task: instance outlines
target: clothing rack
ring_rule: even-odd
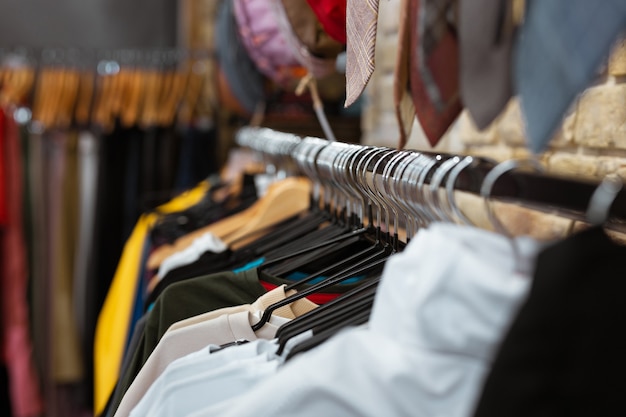
[[[32,118],[41,130],[52,128],[66,128],[72,125],[85,126],[91,124],[111,132],[118,118],[123,126],[168,127],[176,121],[181,125],[189,125],[195,114],[212,116],[213,110],[212,105],[199,98],[209,84],[213,73],[210,52],[181,49],[124,49],[114,50],[102,49],[54,48],[42,49],[12,48],[0,50],[0,104],[21,109],[21,122],[27,122]]]
[[[298,172],[322,183],[337,181],[337,171],[341,169],[353,170],[351,176],[364,174],[355,171],[354,157],[351,164],[346,163],[347,155],[341,156],[342,151],[348,148],[353,155],[369,155],[366,162],[360,161],[361,167],[366,173],[362,183],[368,186],[373,195],[384,198],[385,194],[380,192],[389,181],[395,181],[402,177],[406,185],[417,187],[420,200],[441,207],[439,193],[434,193],[435,188],[446,188],[448,200],[454,204],[454,191],[460,191],[507,203],[512,203],[539,211],[547,212],[575,220],[586,221],[590,203],[600,184],[590,180],[576,179],[539,172],[535,162],[533,172],[521,168],[527,160],[508,161],[508,167],[488,158],[358,145],[328,142],[318,138],[301,138],[295,135],[264,128],[243,127],[235,136],[238,144],[259,152],[273,165],[282,165],[286,172],[295,173],[294,166]],[[615,230],[626,230],[626,191],[620,186],[612,196],[605,223],[606,227]],[[485,181],[491,182],[491,190],[485,195]],[[413,175],[408,179],[406,173],[411,171]],[[427,184],[430,192],[425,192]]]

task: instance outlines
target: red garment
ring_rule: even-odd
[[[1,227],[7,224],[7,218],[8,216],[7,211],[6,180],[6,167],[4,162],[6,157],[4,156],[5,150],[5,138],[4,140],[5,132],[5,118],[4,113],[0,108],[0,227]]]
[[[448,10],[453,4],[452,0],[410,0],[410,21],[409,25],[410,37],[410,82],[413,101],[419,122],[428,140],[432,146],[436,145],[462,110],[460,98],[459,75],[459,48],[456,33],[448,21]]]
[[[346,14],[347,0],[307,0],[307,2],[313,10],[324,29],[333,39],[344,44],[347,44],[346,25]]]
[[[330,302],[338,297],[343,294],[335,293],[316,293],[304,298],[306,298],[313,303],[320,305]],[[260,283],[267,291],[271,291],[279,286],[260,280]]]
[[[43,415],[43,403],[41,397],[39,383],[32,357],[33,348],[30,336],[27,299],[28,271],[25,242],[22,219],[22,202],[23,184],[18,125],[10,118],[6,118],[4,135],[5,151],[3,166],[6,170],[7,212],[8,223],[0,236],[0,248],[2,260],[0,264],[0,302],[2,310],[3,351],[8,373],[10,394],[14,417],[30,417]]]

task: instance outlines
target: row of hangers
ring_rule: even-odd
[[[431,152],[417,151],[332,142],[316,138],[305,138],[264,128],[244,127],[237,134],[237,144],[252,149],[262,156],[266,165],[274,173],[280,165],[283,176],[304,175],[316,183],[316,191],[323,185],[330,196],[339,189],[354,197],[355,191],[364,193],[356,200],[361,202],[359,216],[363,217],[363,201],[368,199],[375,209],[381,209],[388,219],[391,214],[410,228],[406,231],[410,237],[420,226],[435,221],[447,221],[466,224],[472,223],[457,206],[455,193],[461,191],[483,197],[488,208],[491,200],[512,203],[579,221],[587,221],[591,202],[595,193],[605,189],[607,183],[619,184],[609,188],[614,189],[603,220],[610,229],[622,230],[626,221],[626,193],[619,185],[620,181],[613,176],[607,176],[602,189],[596,181],[545,173],[541,164],[535,159],[509,160],[499,164],[495,161],[487,158]],[[341,201],[349,209],[355,206],[355,201]],[[303,155],[306,149],[311,154]]]
[[[385,261],[404,246],[420,229],[435,221],[473,224],[456,205],[455,191],[465,191],[483,196],[494,229],[508,236],[507,230],[497,219],[490,202],[494,200],[513,202],[553,212],[572,219],[584,219],[595,222],[608,222],[617,229],[626,218],[626,197],[620,182],[608,178],[600,184],[544,174],[536,161],[509,161],[499,164],[489,159],[436,153],[410,151],[325,141],[317,138],[302,138],[264,128],[243,128],[237,134],[237,144],[259,152],[272,173],[280,177],[299,174],[308,177],[313,184],[308,213],[286,221],[247,248],[265,256],[260,269],[274,275],[283,276],[297,270],[309,270],[312,264],[318,268],[286,288],[302,290],[267,308],[259,322],[252,327],[257,330],[267,323],[275,310],[309,295],[357,276],[365,278],[362,285],[341,297],[281,327],[277,334],[281,354],[289,339],[305,330],[312,330],[315,336],[290,350],[288,358],[319,344],[346,326],[367,323],[373,303],[377,285]],[[280,196],[275,195],[267,210],[281,210]],[[323,261],[337,252],[343,254],[327,262]],[[320,281],[304,289],[303,284],[309,284],[314,280]]]
[[[210,232],[226,242],[241,258],[242,265],[256,259],[262,272],[283,278],[299,272],[299,278],[287,286],[287,290],[298,289],[297,293],[268,307],[253,329],[260,329],[277,309],[311,294],[326,290],[332,286],[358,279],[359,285],[344,295],[281,327],[277,334],[282,354],[289,339],[305,330],[312,330],[316,336],[289,350],[288,358],[322,342],[344,327],[367,322],[383,267],[388,258],[402,249],[419,230],[436,221],[473,224],[456,203],[456,193],[462,191],[482,196],[495,229],[507,235],[507,231],[493,211],[493,200],[511,202],[550,211],[574,219],[592,219],[596,222],[611,221],[611,226],[620,226],[626,218],[626,195],[618,183],[606,180],[600,184],[544,174],[536,161],[508,161],[500,164],[484,158],[394,149],[326,141],[318,138],[304,138],[263,128],[247,128],[237,131],[236,140],[240,146],[254,150],[260,156],[267,173],[276,180],[253,205],[241,212],[181,237],[170,247],[161,247],[150,256],[147,267],[154,269],[167,256],[183,248],[203,233]]]
[[[0,104],[7,106],[31,106],[33,119],[44,128],[66,128],[74,124],[83,125],[94,124],[109,132],[113,129],[117,118],[124,127],[140,126],[146,127],[171,125],[175,119],[187,125],[198,110],[199,97],[208,76],[207,55],[181,50],[156,50],[150,51],[128,50],[94,52],[90,51],[46,49],[42,51],[40,60],[32,58],[37,55],[31,52],[5,54],[0,61]]]

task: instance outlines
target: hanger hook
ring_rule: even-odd
[[[483,181],[480,192],[484,200],[485,206],[489,220],[497,231],[508,239],[513,251],[516,271],[522,270],[522,260],[518,242],[513,235],[502,223],[497,217],[490,200],[493,187],[499,178],[504,174],[512,170],[520,168],[527,167],[537,172],[543,172],[544,168],[536,159],[513,159],[499,163],[488,172]]]
[[[335,153],[330,164],[330,171],[336,187],[339,192],[342,199],[342,207],[346,215],[346,220],[350,221],[350,216],[354,213],[354,209],[350,196],[346,190],[344,184],[345,171],[342,170],[343,157],[350,146],[349,144],[345,144],[341,142],[334,142],[329,145],[329,148],[335,149]]]
[[[445,161],[438,167],[436,169],[431,180],[429,190],[429,199],[434,211],[436,212],[441,219],[451,222],[456,221],[450,210],[445,209],[440,201],[439,194],[441,184],[446,176],[461,160],[459,156],[453,156]],[[448,201],[448,206],[450,206],[450,202]]]
[[[455,192],[455,185],[459,175],[464,169],[472,164],[474,160],[474,158],[470,156],[466,156],[453,168],[449,175],[445,185],[447,194],[447,200],[453,213],[461,223],[470,226],[476,225],[468,218],[465,215],[459,208],[456,201]]]
[[[380,201],[388,204],[383,204],[385,212],[385,223],[386,231],[389,235],[391,233],[390,212],[393,212],[395,218],[394,231],[397,235],[397,221],[398,213],[393,204],[389,201],[390,199],[384,194],[379,191],[379,182],[376,177],[380,163],[383,164],[383,172],[381,175],[384,183],[384,176],[385,168],[389,163],[391,161],[386,161],[386,157],[395,155],[398,151],[394,149],[388,149],[375,164],[372,174],[372,190],[380,199]]]
[[[435,167],[436,170],[438,162],[442,159],[440,155],[434,156],[427,156],[424,161],[425,161],[418,173],[418,176],[415,196],[418,197],[421,202],[421,207],[428,216],[431,222],[443,220],[435,210],[428,200],[427,194],[424,189],[425,180],[428,175]]]
[[[358,203],[360,203],[358,216],[360,221],[360,226],[362,227],[368,213],[366,213],[369,198],[362,189],[359,180],[357,169],[359,162],[363,157],[363,155],[367,155],[371,148],[359,145],[354,145],[353,151],[348,154],[345,162],[347,167],[346,177],[346,181],[351,187],[353,193],[358,199]]]
[[[320,152],[329,142],[320,139],[308,137],[303,139],[293,152],[296,162],[301,172],[307,176],[313,182],[312,199],[316,205],[320,205],[323,198],[327,197],[322,195],[321,185],[313,167],[316,154]]]
[[[423,172],[429,171],[435,163],[432,157],[419,153],[415,158],[410,160],[402,175],[403,179],[402,193],[405,200],[412,209],[412,211],[420,221],[422,227],[426,227],[430,223],[436,220],[432,213],[428,209],[427,205],[423,203],[422,188],[423,181],[421,180]]]
[[[481,186],[480,193],[484,200],[485,206],[489,220],[497,231],[506,236],[511,237],[513,236],[497,217],[491,203],[491,195],[494,185],[501,176],[510,171],[526,167],[538,172],[543,172],[544,168],[536,159],[511,159],[498,164],[489,171],[485,177]]]
[[[386,148],[371,148],[366,153],[357,163],[356,171],[357,179],[357,183],[359,183],[361,189],[369,199],[371,204],[376,207],[376,227],[380,228],[382,221],[382,204],[375,194],[372,191],[368,185],[367,180],[367,169],[370,163],[376,155],[386,151]]]
[[[586,214],[587,221],[593,225],[602,225],[608,220],[610,213],[610,209],[617,196],[623,187],[623,181],[615,174],[611,174],[604,177],[602,181],[595,190],[590,199],[589,205]]]
[[[410,203],[407,197],[408,194],[406,189],[410,179],[409,176],[411,170],[409,169],[415,161],[424,158],[424,156],[418,152],[410,151],[404,151],[407,152],[407,157],[401,160],[392,175],[394,185],[391,189],[397,200],[400,203],[406,214],[406,219],[408,223],[412,223],[410,228],[407,231],[407,238],[414,236],[420,226],[425,225],[424,215]]]
[[[405,224],[404,225],[407,239],[412,235],[412,229],[411,220],[408,215],[410,211],[403,204],[400,198],[398,198],[397,188],[398,182],[396,175],[401,167],[402,162],[415,154],[409,151],[398,151],[384,168],[383,173],[383,187],[387,196],[389,196],[390,204],[394,205],[394,212],[396,216],[395,231],[397,234],[400,221],[400,216],[403,215]]]
[[[334,160],[336,178],[339,188],[341,188],[346,197],[347,209],[349,206],[352,216],[347,220],[351,221],[355,221],[354,225],[358,225],[362,219],[363,213],[363,198],[359,193],[356,187],[351,182],[349,167],[350,160],[353,156],[362,146],[359,145],[349,144],[339,152],[335,161]]]

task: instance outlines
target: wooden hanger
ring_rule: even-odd
[[[53,72],[53,92],[51,92],[51,98],[48,104],[47,115],[47,125],[50,127],[59,127],[62,109],[62,103],[67,90],[67,78],[64,70],[60,68],[56,68]]]
[[[46,87],[47,79],[47,68],[42,68],[39,72],[35,88],[35,96],[34,98],[32,116],[34,121],[42,122],[43,103],[45,95],[44,92]]]
[[[45,68],[41,78],[41,89],[39,99],[40,106],[37,115],[37,120],[40,122],[44,129],[48,126],[49,121],[47,115],[49,106],[49,102],[52,98],[50,92],[53,87],[54,78],[51,68]]]
[[[230,244],[235,241],[248,235],[256,233],[300,213],[309,208],[309,198],[311,191],[310,181],[299,178],[293,178],[293,184],[277,183],[277,188],[273,190],[268,190],[268,193],[257,202],[254,206],[255,211],[251,215],[247,215],[244,223],[233,232],[222,238],[226,244]]]
[[[30,67],[20,67],[18,68],[0,68],[0,105],[13,105],[18,106],[23,104],[32,91],[35,78],[34,75],[34,69]]]
[[[202,68],[198,90],[198,98],[195,105],[195,114],[212,119],[216,117],[216,109],[219,107],[218,96],[216,65],[215,61],[211,58],[202,60]]]
[[[174,121],[176,115],[176,111],[181,104],[187,83],[187,73],[182,70],[175,71],[171,94],[166,98],[165,111],[163,123],[165,125],[171,125]]]
[[[105,98],[108,88],[109,83],[108,76],[99,74],[95,78],[94,93],[95,97],[91,115],[91,122],[98,126],[103,126],[105,119],[104,111],[105,113]]]
[[[9,104],[13,102],[15,88],[16,86],[17,69],[11,68],[2,68],[0,71],[0,98],[1,102],[0,104],[5,105]]]
[[[12,75],[10,69],[0,66],[0,105],[6,105],[10,103],[11,91],[11,79]]]
[[[18,93],[18,97],[16,103],[22,103],[26,102],[28,98],[31,94],[34,86],[35,80],[35,72],[34,68],[29,67],[24,69],[20,72],[23,74],[23,79],[20,85]]]
[[[79,84],[77,98],[77,104],[74,113],[74,118],[79,125],[86,125],[89,121],[89,117],[93,103],[92,103],[94,92],[94,73],[90,71],[85,71],[79,74]]]
[[[78,71],[70,69],[63,70],[65,78],[64,88],[62,99],[59,108],[58,122],[57,125],[62,128],[69,128],[73,120],[74,109],[77,103],[80,78]]]
[[[125,93],[126,83],[126,70],[122,68],[119,72],[113,75],[112,90],[110,105],[110,111],[111,117],[113,121],[120,116]]]
[[[156,104],[156,112],[155,116],[156,120],[156,124],[160,126],[165,126],[167,117],[167,107],[169,99],[173,92],[175,74],[173,70],[169,70],[162,73],[161,80],[161,86]]]
[[[7,68],[0,68],[0,105],[6,106],[7,105],[13,103],[15,93],[14,93],[16,85],[16,70]]]
[[[126,95],[125,95],[120,117],[122,125],[127,128],[133,126],[137,123],[139,114],[141,110],[144,89],[143,74],[141,70],[136,68],[134,68],[128,71],[128,77],[127,86],[128,90]]]
[[[7,75],[9,70],[5,67],[4,66],[0,66],[0,93],[1,95],[1,91],[5,83],[5,79]]]
[[[140,124],[145,128],[154,126],[156,122],[157,104],[162,84],[160,73],[156,70],[153,69],[145,71],[146,83],[145,97],[140,118]]]
[[[106,132],[111,132],[115,125],[116,112],[118,111],[117,104],[117,100],[120,93],[120,82],[121,78],[119,72],[105,76],[108,78],[107,91],[105,97],[103,116],[103,126]]]
[[[180,123],[184,125],[190,124],[194,116],[195,111],[200,94],[200,90],[202,85],[202,75],[193,69],[194,67],[194,61],[188,63],[187,76],[187,84],[181,106],[180,106],[177,117]]]
[[[56,101],[54,106],[51,110],[52,114],[52,126],[59,128],[61,128],[64,120],[64,105],[66,101],[69,90],[69,81],[66,70],[62,68],[56,69],[57,89]]]
[[[55,69],[49,67],[46,71],[45,87],[43,89],[41,97],[41,110],[39,120],[45,129],[51,127],[54,120],[54,111],[53,109],[56,98],[58,83],[58,77]]]
[[[302,178],[290,177],[270,185],[265,195],[249,208],[239,213],[190,233],[176,240],[175,244],[161,246],[148,258],[147,266],[151,269],[157,269],[164,260],[171,255],[186,248],[198,237],[209,232],[223,240],[228,244],[239,238],[249,235],[294,216],[308,209],[311,184],[307,179]]]

